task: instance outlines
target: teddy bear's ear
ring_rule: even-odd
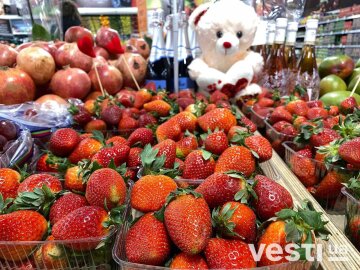
[[[206,12],[210,6],[211,4],[211,2],[206,3],[202,4],[195,9],[191,14],[189,18],[189,22],[191,27],[194,29],[196,28],[201,18]]]

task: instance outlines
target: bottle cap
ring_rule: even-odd
[[[275,22],[271,21],[269,21],[267,27],[268,31],[271,32],[275,32],[276,28],[276,26]]]
[[[287,31],[297,31],[298,29],[298,22],[289,22],[287,26]]]
[[[276,21],[276,28],[286,28],[287,26],[287,18],[277,18]]]
[[[317,19],[308,19],[306,23],[306,28],[309,28],[314,29],[318,28],[318,24],[319,20]]]

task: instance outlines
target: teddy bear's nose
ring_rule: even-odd
[[[230,42],[224,42],[223,45],[224,48],[227,49],[231,48],[231,46],[232,46]]]

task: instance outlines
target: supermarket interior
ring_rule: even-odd
[[[106,270],[165,269],[360,270],[360,0],[0,0],[0,270]]]

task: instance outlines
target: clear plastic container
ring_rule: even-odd
[[[341,189],[342,193],[346,198],[345,224],[345,234],[359,251],[360,251],[360,241],[359,243],[360,235],[360,201],[357,199],[352,195],[350,190],[349,190],[345,187]]]
[[[264,120],[264,122],[266,130],[266,136],[271,143],[272,146],[275,151],[282,157],[286,156],[285,155],[285,150],[282,144],[283,142],[288,141],[294,141],[292,140],[296,137],[295,136],[287,135],[279,132],[266,120]]]
[[[250,117],[251,121],[255,123],[258,128],[258,129],[262,129],[265,128],[265,117],[264,117],[260,115],[257,112],[256,113],[252,107],[250,110]]]

